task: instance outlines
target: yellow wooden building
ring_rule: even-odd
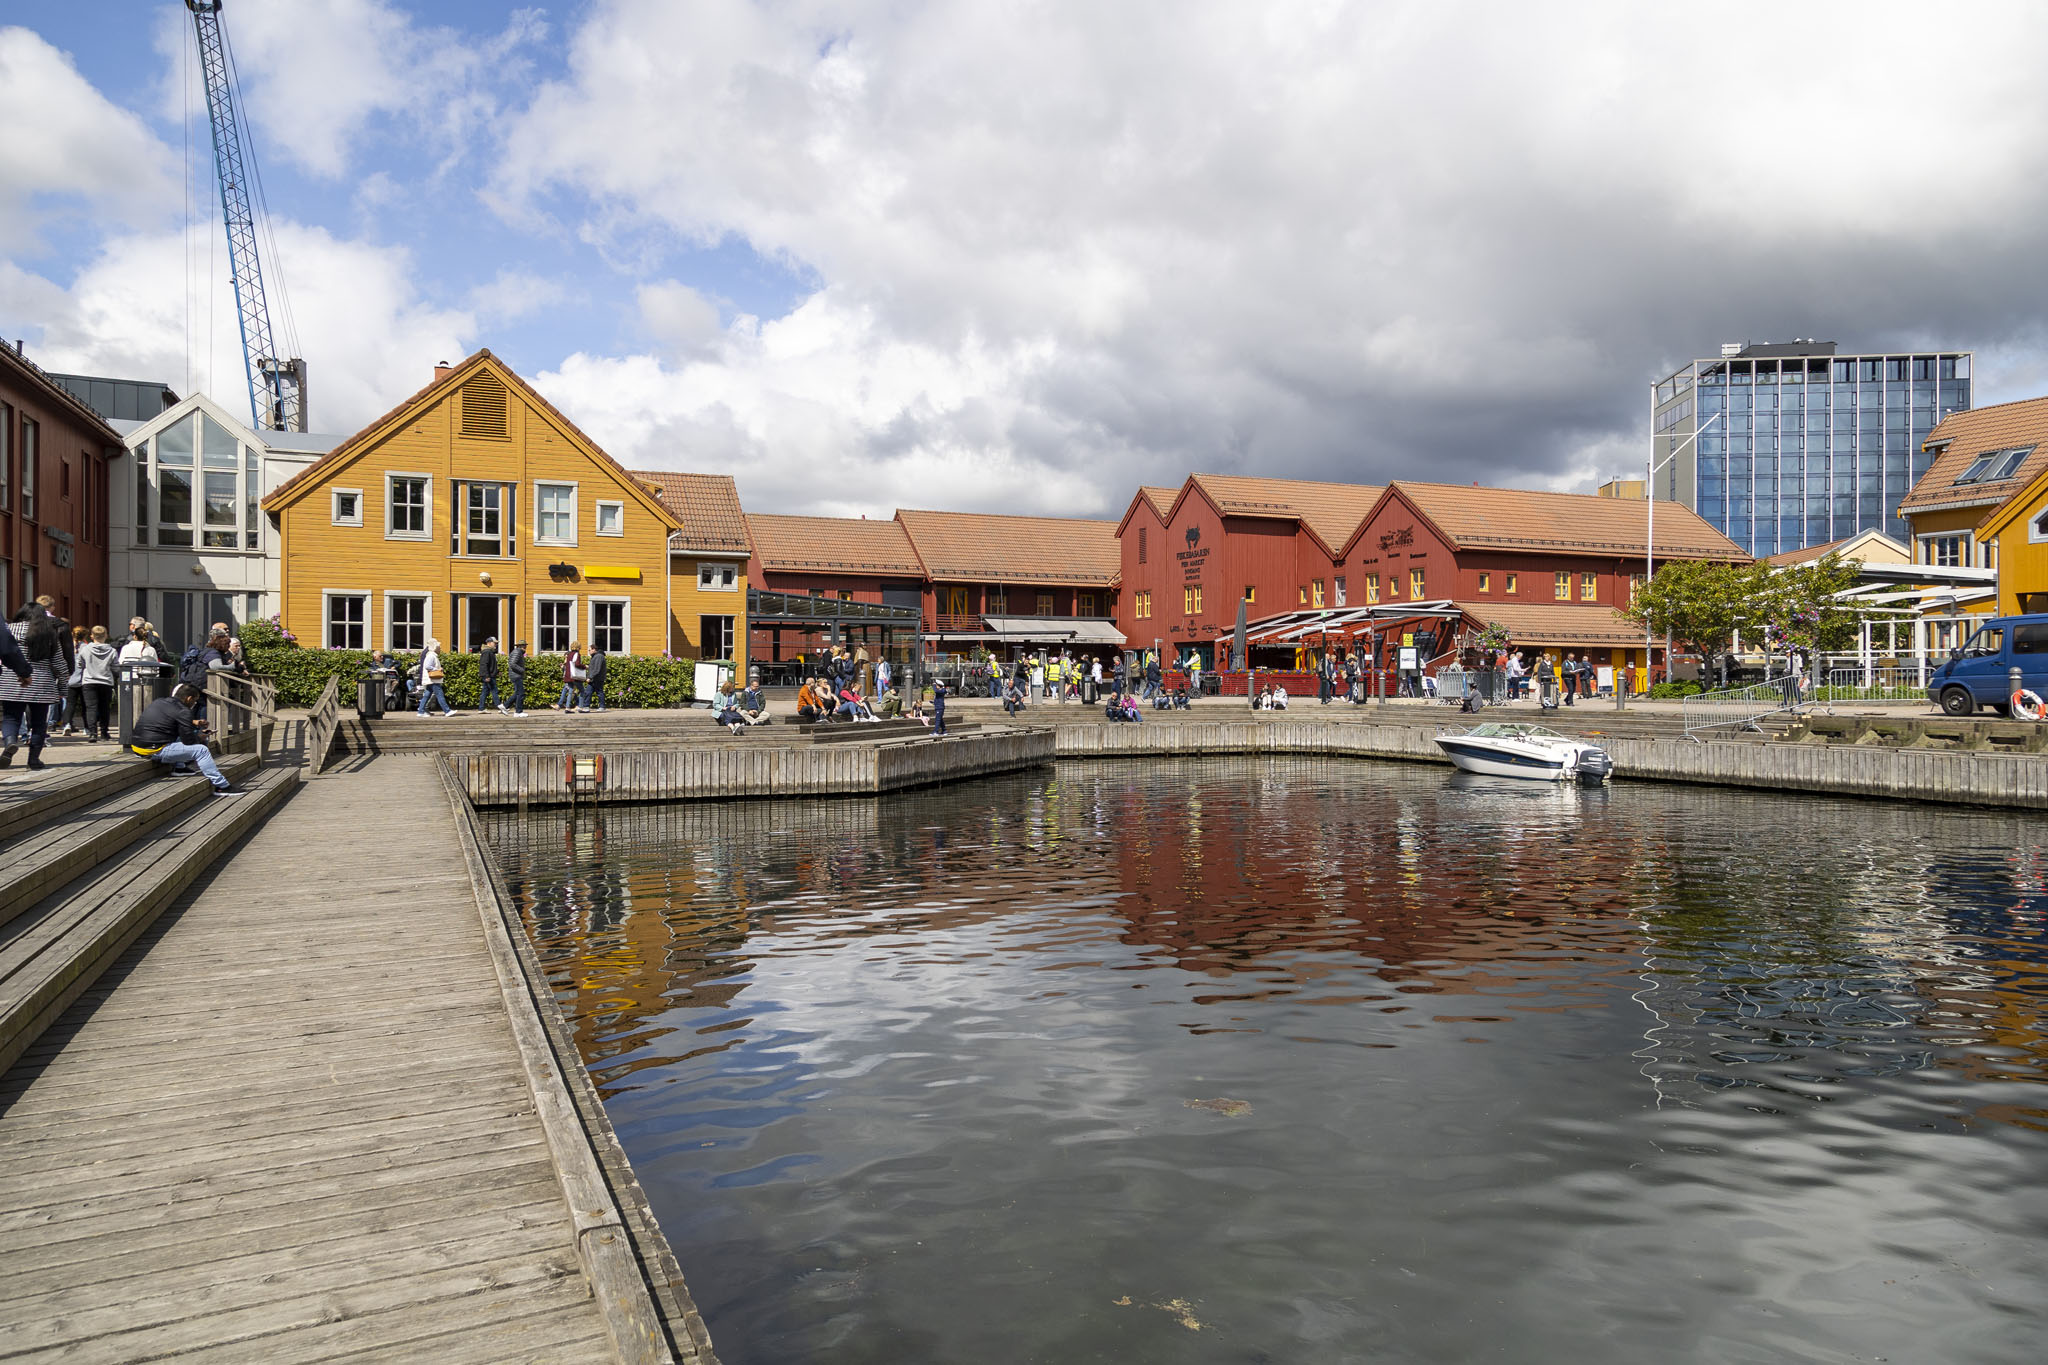
[[[658,655],[670,646],[668,545],[680,522],[649,486],[619,465],[489,350],[481,350],[454,367],[436,367],[434,381],[265,497],[262,505],[278,524],[282,623],[305,643],[329,648],[415,650],[431,637],[456,650],[475,650],[491,636],[507,648],[523,639],[536,654],[602,646],[608,653]]]
[[[1979,535],[1995,547],[1998,573],[1998,612],[2004,614],[2048,612],[2048,469],[2043,469],[1979,528]]]
[[[747,657],[747,599],[752,542],[732,476],[636,469],[634,476],[652,489],[681,525],[670,544],[671,653],[677,658],[739,662]]]

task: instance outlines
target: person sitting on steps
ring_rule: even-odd
[[[199,690],[189,684],[178,684],[171,696],[153,701],[132,726],[130,752],[176,770],[188,762],[209,780],[217,796],[239,795],[220,772],[206,744],[202,727],[195,722],[193,712],[202,698]]]

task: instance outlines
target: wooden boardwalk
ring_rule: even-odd
[[[0,1081],[0,1361],[268,1360],[607,1361],[618,1358],[578,1260],[573,1226],[495,972],[454,818],[431,760],[385,758],[363,772],[312,782],[165,918]]]

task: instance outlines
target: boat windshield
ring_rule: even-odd
[[[1478,737],[1556,739],[1564,739],[1562,735],[1539,725],[1520,723],[1482,723],[1471,728],[1467,733]]]

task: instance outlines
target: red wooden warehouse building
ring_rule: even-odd
[[[10,347],[0,344],[0,599],[8,616],[27,599],[44,594],[54,597],[56,613],[77,626],[108,625],[119,634],[127,623],[109,621],[108,548],[109,460],[123,453],[122,439],[99,415]]]

